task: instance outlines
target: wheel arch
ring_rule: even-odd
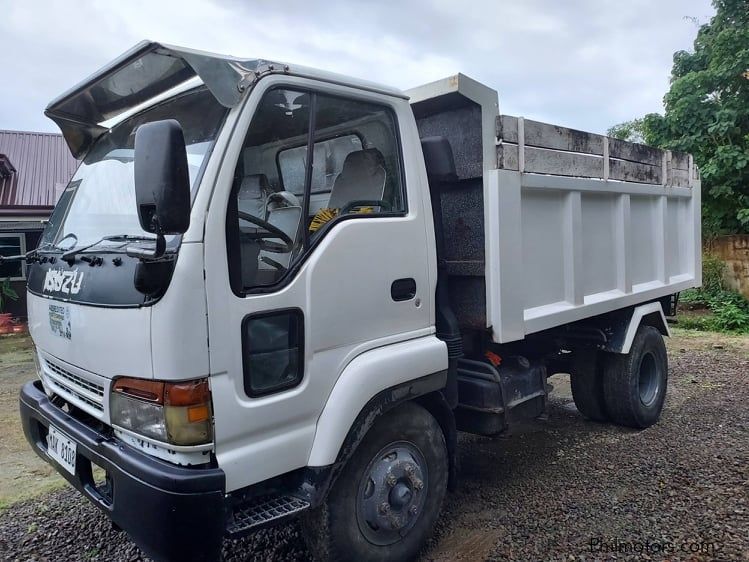
[[[447,379],[447,349],[445,343],[433,336],[429,336],[375,349],[358,356],[347,365],[334,386],[319,418],[307,465],[311,467],[321,467],[344,462],[353,452],[378,417],[398,404],[444,389]]]
[[[457,431],[453,412],[443,393],[447,380],[447,369],[443,369],[411,380],[398,383],[383,389],[367,400],[359,409],[337,447],[331,435],[323,441],[317,441],[318,434],[336,425],[339,429],[346,423],[340,415],[332,416],[323,424],[319,423],[315,441],[317,448],[313,445],[314,456],[310,455],[309,469],[315,470],[315,466],[330,466],[326,485],[323,489],[321,496],[325,496],[345,464],[349,460],[374,424],[379,418],[400,405],[411,401],[422,407],[434,417],[442,430],[448,454],[449,479],[448,486],[453,490],[457,485],[458,462],[457,457]],[[352,385],[359,376],[353,376],[357,369],[347,374]],[[340,397],[344,393],[340,393],[331,393],[331,400],[336,394]],[[443,342],[435,338],[435,341],[444,346]],[[444,364],[446,367],[447,360],[445,351]],[[322,498],[318,496],[315,503]]]
[[[629,317],[622,322],[615,323],[612,327],[612,334],[605,348],[605,351],[622,354],[626,354],[630,352],[635,336],[638,330],[641,325],[647,325],[655,327],[663,336],[670,337],[671,333],[660,301],[656,301],[634,307]]]

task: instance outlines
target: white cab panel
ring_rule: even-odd
[[[151,355],[151,308],[121,308],[88,306],[41,297],[27,292],[28,313],[30,321],[29,330],[36,345],[47,353],[77,367],[110,379],[117,376],[153,378]],[[70,340],[51,331],[49,305],[64,307],[68,311],[70,323]]]
[[[170,286],[160,301],[153,306],[151,329],[153,335],[152,350],[154,378],[164,380],[180,380],[204,377],[209,373],[207,317],[203,273],[203,245],[199,243],[182,243]]]
[[[215,435],[217,459],[227,478],[227,492],[308,465],[318,419],[339,377],[349,363],[364,352],[433,334],[433,297],[436,281],[433,234],[425,224],[430,215],[423,205],[428,193],[418,137],[408,103],[403,99],[297,78],[273,76],[263,79],[250,96],[220,169],[206,219],[205,248],[206,293],[208,297],[211,384],[215,408]],[[290,283],[275,292],[239,297],[231,291],[228,274],[225,221],[234,168],[252,112],[265,89],[275,84],[291,85],[390,105],[399,122],[408,204],[408,215],[401,217],[372,217],[341,221],[329,230]],[[304,375],[299,386],[274,394],[251,399],[244,391],[241,324],[246,315],[288,308],[300,308],[305,316]],[[416,281],[417,295],[408,301],[394,302],[390,295],[393,280],[410,277]],[[402,382],[425,374],[401,371]]]

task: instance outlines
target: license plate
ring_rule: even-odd
[[[64,468],[64,469],[75,476],[76,447],[76,443],[59,430],[53,426],[50,426],[47,436],[47,451],[48,455]]]

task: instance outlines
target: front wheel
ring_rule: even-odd
[[[448,455],[443,433],[437,421],[423,408],[413,403],[406,403],[383,415],[373,426],[346,465],[323,504],[303,517],[302,524],[307,547],[319,560],[355,560],[359,562],[381,560],[413,560],[431,534],[445,496],[448,477]]]
[[[603,381],[603,387],[606,410],[611,420],[616,424],[637,428],[646,428],[657,422],[660,417],[666,396],[668,369],[667,351],[661,333],[653,326],[641,325],[637,331],[629,353],[625,355],[608,354]]]

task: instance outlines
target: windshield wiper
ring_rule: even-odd
[[[49,249],[66,251],[70,250],[77,242],[78,238],[74,233],[68,233],[55,243],[54,244],[50,243],[45,244],[45,246],[37,248],[38,251],[47,250]],[[73,245],[65,248],[60,247],[60,244],[65,240],[69,239],[69,238],[73,240]]]
[[[81,253],[85,252],[91,248],[96,246],[105,241],[124,242],[147,241],[152,241],[156,242],[158,238],[137,235],[118,234],[120,235],[113,235],[105,236],[94,242],[80,247],[69,250],[62,254],[61,259],[71,265],[75,262],[75,256]]]
[[[57,249],[65,251],[69,250],[71,248],[60,248],[59,244],[63,241],[69,238],[73,238],[73,243],[77,242],[77,235],[70,233],[66,235],[55,244],[47,243],[45,246],[33,249],[23,254],[11,256],[4,256],[0,255],[0,265],[6,262],[22,261],[26,260],[26,263],[33,263],[40,260],[40,252],[46,249]]]

